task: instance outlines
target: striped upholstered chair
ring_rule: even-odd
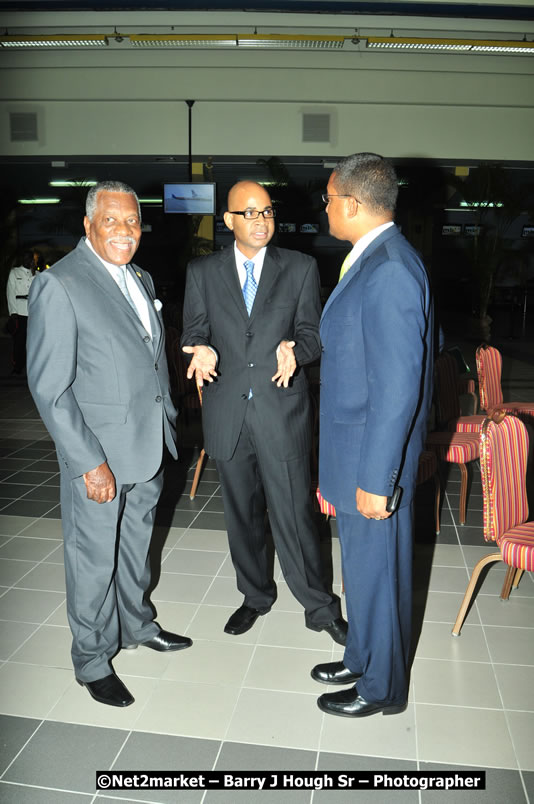
[[[477,407],[477,400],[474,391],[474,381],[470,378],[465,380],[459,376],[457,361],[451,353],[442,352],[435,362],[435,398],[437,411],[438,429],[466,433],[479,433],[485,417],[481,415],[461,415],[460,397],[462,393],[471,397],[473,414]]]
[[[504,600],[508,600],[512,586],[516,587],[524,570],[534,571],[534,522],[526,522],[528,515],[528,506],[526,488],[526,477],[529,442],[526,426],[519,418],[497,409],[485,420],[480,436],[481,469],[483,492],[483,513],[484,535],[486,541],[495,541],[500,550],[480,559],[473,571],[452,632],[453,636],[458,636],[470,605],[482,570],[488,564],[501,560],[508,566],[500,597]]]
[[[476,349],[476,362],[479,385],[480,403],[481,409],[489,413],[496,408],[500,408],[509,412],[522,413],[534,415],[534,402],[504,402],[501,384],[502,364],[502,356],[498,349],[483,343]]]
[[[437,429],[428,435],[426,441],[426,449],[434,452],[438,460],[445,463],[458,465],[461,473],[459,516],[459,523],[464,526],[466,519],[467,496],[471,463],[479,457],[479,433],[485,417],[480,415],[461,416],[459,392],[463,390],[471,395],[475,405],[474,384],[473,380],[469,379],[465,388],[461,388],[456,359],[450,353],[444,352],[435,361],[435,398],[437,417]]]

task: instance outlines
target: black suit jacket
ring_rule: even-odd
[[[301,367],[317,359],[321,353],[318,327],[320,316],[319,280],[316,262],[311,256],[268,245],[253,309],[248,317],[235,262],[233,245],[221,251],[192,261],[188,267],[184,308],[184,328],[180,345],[208,344],[217,351],[219,358],[217,367],[219,375],[214,383],[205,383],[203,398],[203,426],[206,452],[216,459],[227,460],[231,458],[241,431],[250,388],[253,392],[255,404],[265,426],[264,436],[272,446],[274,456],[279,460],[289,460],[308,453],[310,446],[309,402],[307,380]],[[271,379],[277,369],[276,350],[282,340],[294,340],[296,361],[299,367],[288,388],[278,387]]]

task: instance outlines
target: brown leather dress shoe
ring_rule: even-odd
[[[96,681],[86,682],[76,679],[79,684],[86,687],[93,698],[99,702],[108,705],[120,707],[125,707],[131,705],[135,700],[121,680],[113,673]]]
[[[397,704],[386,704],[367,701],[359,695],[356,686],[346,690],[342,690],[332,693],[325,693],[318,698],[317,703],[320,709],[326,713],[339,716],[355,718],[368,716],[382,712],[385,715],[398,714],[406,710],[407,703]]]

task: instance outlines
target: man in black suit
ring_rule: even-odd
[[[270,571],[264,517],[268,508],[273,538],[286,582],[305,610],[306,627],[327,631],[337,643],[345,644],[347,624],[341,617],[339,599],[326,590],[321,566],[318,534],[314,525],[310,493],[310,406],[307,381],[302,367],[320,356],[318,328],[320,309],[318,273],[314,258],[268,245],[274,233],[274,212],[269,194],[257,183],[242,181],[230,189],[224,221],[235,237],[234,245],[212,255],[194,260],[188,268],[184,309],[183,351],[192,355],[188,375],[202,385],[207,380],[203,396],[204,448],[215,459],[221,482],[231,556],[244,603],[228,620],[224,632],[235,635],[248,631],[259,616],[268,612],[276,599],[276,587]]]

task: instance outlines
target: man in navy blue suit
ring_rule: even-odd
[[[320,330],[322,340],[320,434],[320,486],[323,496],[336,507],[349,628],[343,661],[319,665],[312,670],[312,678],[325,684],[354,686],[320,696],[317,704],[326,713],[349,717],[400,713],[406,708],[408,688],[408,663],[411,631],[413,499],[419,456],[422,451],[431,399],[433,359],[433,310],[428,278],[421,259],[393,222],[397,193],[397,178],[391,163],[376,154],[359,153],[342,160],[331,175],[324,198],[331,234],[354,245],[343,265],[340,280],[324,307]],[[389,500],[396,492],[402,494],[394,514],[387,510]]]

